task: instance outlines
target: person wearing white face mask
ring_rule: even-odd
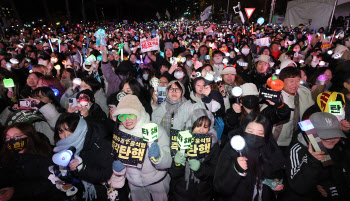
[[[213,62],[214,60],[213,67],[214,71],[217,76],[221,74],[223,69],[224,69],[224,66],[222,62],[223,62],[224,54],[223,52],[217,50],[213,52]]]
[[[185,89],[184,95],[187,100],[190,96],[189,77],[187,76],[187,72],[185,67],[179,66],[178,66],[174,72],[173,74],[174,78],[181,82],[184,85]]]
[[[240,50],[241,54],[239,57],[239,59],[242,58],[244,62],[248,63],[248,65],[247,66],[243,66],[244,71],[245,70],[250,69],[252,69],[253,63],[253,57],[251,53],[249,45],[246,43],[242,43]]]

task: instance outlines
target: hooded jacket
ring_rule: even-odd
[[[158,125],[158,144],[160,153],[160,157],[157,162],[151,161],[148,155],[148,150],[146,151],[144,161],[141,169],[136,167],[126,166],[126,178],[129,180],[127,181],[135,186],[143,187],[151,185],[162,180],[167,174],[167,169],[170,168],[172,159],[170,155],[170,139],[163,128]],[[113,114],[113,118],[120,114],[135,114],[137,117],[137,122],[134,128],[130,130],[125,128],[121,123],[119,126],[119,130],[126,133],[137,137],[142,138],[142,124],[150,123],[150,119],[149,115],[145,110],[138,98],[134,95],[127,95],[122,98]]]
[[[211,124],[208,133],[212,134],[212,145],[210,153],[204,158],[200,160],[200,168],[196,171],[190,170],[189,181],[188,188],[186,189],[187,184],[186,177],[186,169],[189,165],[186,161],[186,166],[176,166],[174,160],[172,163],[172,167],[168,170],[171,177],[170,190],[169,200],[194,201],[209,201],[213,199],[213,181],[215,169],[220,152],[219,145],[216,143],[217,139],[216,132],[214,128],[214,119],[213,115],[209,112],[203,109],[196,109],[188,119],[186,123],[185,130],[192,130],[193,123],[198,119],[203,116],[207,116],[211,120]],[[200,181],[198,181],[192,178],[193,176]]]

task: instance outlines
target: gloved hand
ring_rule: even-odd
[[[125,165],[119,160],[113,162],[113,166],[112,166],[115,171],[117,172],[121,172],[125,167]]]
[[[197,171],[200,167],[200,161],[195,159],[191,159],[189,160],[189,164],[190,168],[194,171]]]
[[[175,154],[174,160],[175,164],[180,164],[184,166],[185,166],[186,158],[187,154],[184,155],[180,152],[182,151],[177,151],[176,156]]]
[[[217,134],[217,141],[219,142],[221,138],[224,128],[225,124],[224,126],[224,122],[222,118],[220,117],[216,118],[215,119],[215,127]]]
[[[159,147],[157,143],[158,142],[153,142],[150,148],[149,149],[148,154],[150,158],[155,157],[153,158],[158,159],[160,156],[160,152]]]

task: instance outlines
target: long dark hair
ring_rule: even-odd
[[[133,95],[136,95],[142,103],[143,101],[150,102],[151,100],[151,96],[143,86],[134,78],[131,77],[123,81],[120,85],[119,90],[121,91],[126,83],[128,83],[130,87],[130,88],[133,92]]]
[[[34,155],[38,155],[46,157],[50,155],[51,151],[52,151],[50,146],[46,141],[42,140],[31,123],[25,122],[18,122],[20,123],[15,123],[7,127],[4,131],[2,137],[2,142],[5,142],[7,133],[10,129],[15,128],[19,129],[27,138],[27,144],[25,149],[25,153],[33,154]],[[0,151],[0,156],[1,160],[10,161],[14,156],[13,152],[7,149],[6,146],[2,146],[1,150]]]
[[[244,131],[249,123],[254,122],[260,124],[264,127],[264,133],[265,143],[262,147],[257,150],[250,149],[246,146],[244,150],[245,154],[247,154],[248,158],[248,165],[254,175],[253,179],[254,178],[258,177],[258,181],[257,185],[259,186],[261,179],[266,178],[272,178],[274,172],[283,168],[285,161],[284,157],[272,135],[272,126],[268,118],[261,114],[252,112],[246,116],[242,122],[242,130]]]

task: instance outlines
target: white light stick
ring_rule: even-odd
[[[60,49],[60,43],[61,41],[59,37],[58,42],[59,54],[61,52]]]
[[[73,83],[80,86],[82,81],[81,80],[80,78],[74,78],[73,81]]]
[[[48,39],[52,52],[54,52],[53,45],[52,47],[51,39]]]
[[[143,64],[143,59],[141,54],[140,56],[141,64]]]
[[[246,144],[246,143],[243,137],[239,135],[236,135],[232,137],[230,141],[230,144],[233,149],[240,153],[240,157],[242,157],[242,151],[244,148]],[[247,172],[245,171],[242,173],[241,173],[237,171],[237,173],[241,176],[246,176],[247,174]]]
[[[59,76],[61,67],[60,65],[57,65],[53,67],[57,70],[57,73]]]
[[[155,77],[151,79],[150,82],[151,85],[154,89],[155,94],[157,94],[158,90],[157,89],[159,85],[159,81],[160,82],[158,78],[156,77]]]
[[[231,89],[233,90],[231,92],[234,98],[236,98],[236,103],[238,104],[240,103],[239,99],[243,92],[241,87],[237,86]]]
[[[223,62],[226,66],[228,62],[228,60],[229,59],[225,58],[224,57]]]

